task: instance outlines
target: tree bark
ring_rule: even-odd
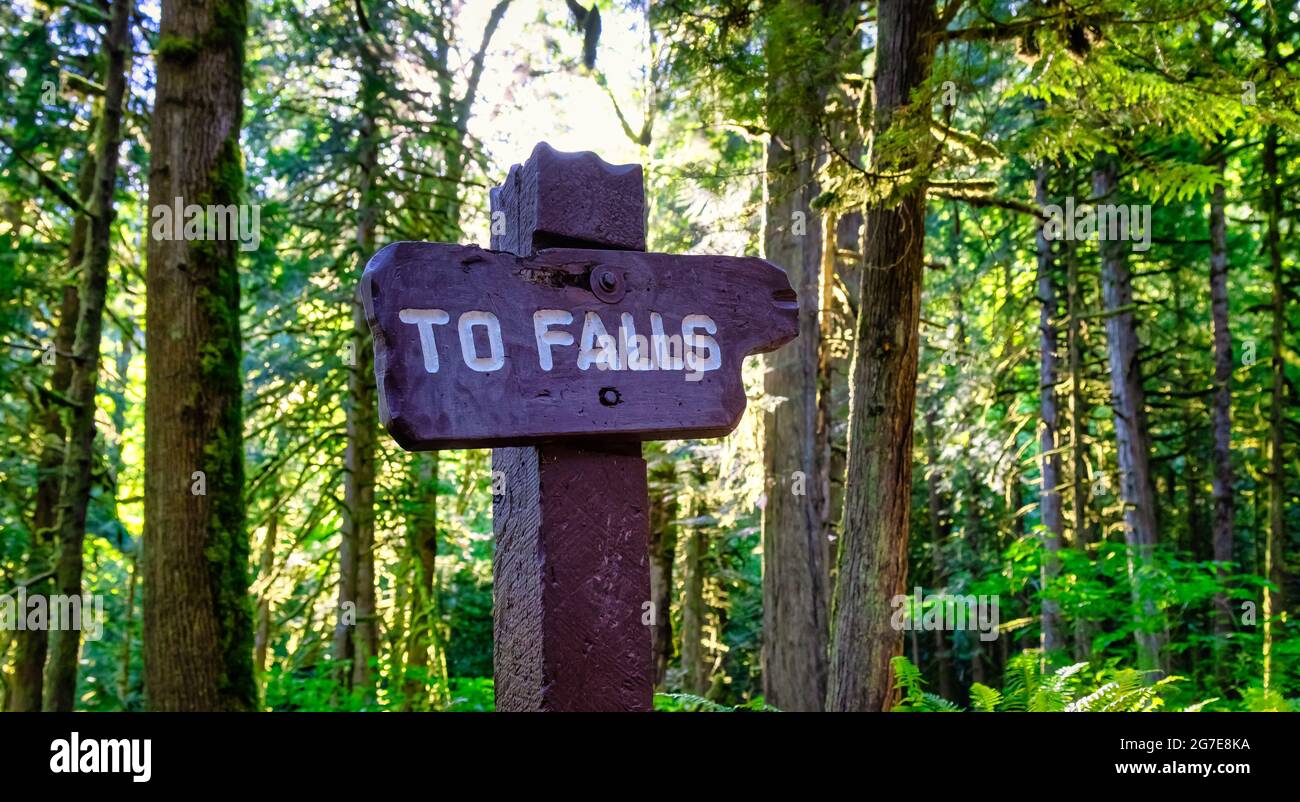
[[[119,656],[119,668],[117,680],[118,695],[125,710],[130,707],[129,700],[132,687],[131,676],[132,630],[130,623],[134,616],[138,583],[138,562],[133,552],[126,555],[128,576],[126,619],[127,623]]]
[[[376,615],[374,518],[374,497],[377,406],[373,369],[373,353],[368,329],[360,303],[354,298],[353,341],[356,351],[355,365],[350,374],[346,432],[348,443],[345,453],[344,524],[344,541],[351,545],[352,555],[355,622],[350,629],[350,687],[363,689],[368,698],[373,690],[371,659],[378,654],[378,631]],[[373,225],[365,235],[358,234],[358,246],[363,254],[369,253],[373,244]]]
[[[1213,457],[1212,487],[1214,504],[1212,531],[1212,558],[1221,565],[1233,560],[1234,522],[1234,482],[1231,441],[1231,381],[1233,369],[1232,341],[1229,325],[1228,264],[1224,183],[1215,184],[1211,195],[1209,211],[1210,251],[1210,286],[1213,327],[1214,391],[1212,407]],[[1226,593],[1215,593],[1215,656],[1216,672],[1222,668],[1222,659],[1227,636],[1232,631],[1232,613]],[[1219,157],[1216,164],[1220,177],[1225,169],[1225,158]],[[1228,573],[1224,567],[1220,575]]]
[[[1088,513],[1090,497],[1085,453],[1088,422],[1087,403],[1084,393],[1083,344],[1083,311],[1082,290],[1077,253],[1072,242],[1066,240],[1062,245],[1066,267],[1066,298],[1068,369],[1070,376],[1069,412],[1070,424],[1072,539],[1073,549],[1085,554],[1091,542],[1091,533]],[[1087,660],[1091,653],[1092,625],[1086,616],[1077,615],[1074,624],[1074,655],[1076,660]]]
[[[1273,689],[1275,671],[1274,652],[1276,624],[1285,611],[1284,591],[1286,578],[1283,548],[1286,543],[1284,451],[1287,401],[1284,361],[1287,289],[1283,271],[1280,230],[1283,199],[1281,177],[1278,160],[1279,132],[1277,126],[1269,126],[1265,135],[1263,155],[1264,195],[1263,204],[1267,222],[1265,248],[1268,257],[1272,284],[1271,373],[1270,411],[1268,432],[1269,454],[1268,486],[1269,490],[1268,526],[1264,557],[1264,573],[1270,584],[1265,587],[1263,609],[1263,683],[1265,690]],[[1276,51],[1270,40],[1270,53],[1275,57]]]
[[[330,656],[335,661],[341,686],[346,690],[351,691],[353,674],[351,668],[354,657],[353,633],[357,616],[357,544],[345,495],[344,521],[342,526],[338,561],[339,571],[337,598],[337,609]],[[351,463],[351,457],[345,453],[345,467]],[[345,476],[345,489],[352,481]],[[352,447],[350,442],[347,447],[349,453]]]
[[[1154,548],[1158,540],[1154,492],[1150,467],[1150,450],[1146,416],[1146,402],[1139,357],[1139,343],[1133,311],[1133,290],[1123,242],[1105,239],[1101,244],[1102,258],[1102,289],[1106,318],[1112,406],[1117,445],[1122,500],[1124,505],[1124,532],[1129,551],[1129,573],[1134,601],[1139,620],[1135,633],[1139,669],[1157,675],[1161,673],[1162,652],[1165,636],[1162,616],[1158,613],[1146,574],[1152,566]],[[1117,187],[1118,167],[1113,157],[1104,156],[1099,159],[1093,174],[1094,200],[1099,203],[1110,203]]]
[[[417,510],[407,521],[408,547],[415,570],[415,580],[410,597],[409,629],[407,655],[407,676],[403,695],[405,710],[418,710],[427,708],[430,652],[437,644],[436,560],[438,537],[437,525],[439,457],[437,452],[415,455]]]
[[[825,455],[817,442],[820,323],[821,225],[810,204],[817,191],[814,173],[816,155],[811,137],[786,131],[773,133],[768,145],[764,237],[764,257],[785,269],[800,299],[799,337],[792,345],[766,355],[765,392],[779,401],[764,417],[765,503],[762,514],[763,568],[763,624],[762,657],[764,694],[767,702],[785,711],[820,711],[825,700],[828,627],[827,548],[821,479]]]
[[[902,653],[902,633],[890,627],[891,599],[905,591],[911,493],[912,442],[925,224],[925,178],[916,176],[885,200],[867,204],[865,262],[855,336],[846,493],[842,540],[839,548],[827,708],[833,710],[888,710],[893,692],[892,658]],[[926,82],[934,52],[935,9],[931,0],[882,0],[878,4],[873,141],[878,142],[900,115],[909,111],[912,92]],[[915,152],[887,156],[875,148],[871,166],[882,173],[919,169]],[[922,114],[926,125],[905,118],[900,122],[916,129],[918,139],[928,135],[928,111]]]
[[[1044,548],[1042,580],[1044,594],[1050,594],[1060,570],[1059,552],[1064,534],[1064,519],[1059,488],[1061,484],[1061,462],[1059,448],[1058,358],[1057,353],[1058,337],[1055,319],[1057,312],[1057,294],[1055,282],[1055,262],[1051,243],[1041,221],[1037,227],[1039,326],[1040,354],[1040,466],[1041,470],[1040,515],[1044,530]],[[1062,628],[1059,604],[1053,599],[1044,597],[1041,608],[1041,644],[1045,654],[1063,647]],[[1036,169],[1036,201],[1041,208],[1048,204],[1048,169],[1041,163]]]
[[[195,241],[151,236],[148,243],[144,576],[144,637],[146,690],[151,709],[168,711],[249,710],[257,704],[252,658],[252,614],[248,591],[249,540],[246,532],[243,479],[240,296],[236,243],[233,239]],[[245,0],[162,0],[154,113],[151,128],[150,209],[177,203],[238,204],[243,188],[243,165],[239,147],[247,10]]]
[[[377,405],[371,335],[360,300],[354,293],[351,299],[352,325],[351,340],[353,363],[349,372],[344,480],[344,505],[339,602],[341,611],[350,611],[355,617],[350,625],[341,616],[335,634],[335,659],[348,662],[346,687],[361,688],[368,699],[373,693],[372,659],[378,654],[374,556],[374,493],[377,420]],[[380,61],[369,35],[368,22],[360,20],[364,35],[359,45],[361,79],[359,91],[360,125],[357,156],[358,178],[358,202],[355,241],[360,271],[373,253],[380,197],[377,184],[379,139]]]
[[[678,513],[677,490],[675,467],[671,458],[666,458],[650,472],[650,573],[651,601],[655,616],[652,634],[652,648],[654,664],[654,680],[656,688],[662,688],[673,653],[671,601],[677,534],[676,520]]]
[[[275,567],[275,550],[278,533],[280,511],[277,505],[270,513],[260,554],[258,576],[263,585],[258,598],[256,611],[253,661],[256,674],[260,685],[266,671],[267,654],[271,637],[272,609],[270,594],[269,581]]]
[[[703,564],[704,536],[699,526],[693,525],[687,535],[684,564],[684,595],[682,607],[681,662],[683,673],[683,689],[690,694],[703,695],[708,689],[703,640],[705,609],[703,594],[704,576]]]
[[[95,433],[95,417],[103,312],[106,299],[116,181],[129,67],[131,0],[115,0],[103,49],[105,64],[105,90],[103,111],[96,139],[95,171],[89,202],[90,221],[80,272],[79,309],[67,395],[70,405],[56,521],[59,552],[54,583],[57,593],[69,598],[81,596],[84,533],[90,496]],[[42,709],[64,713],[74,708],[81,631],[63,622],[50,633]]]
[[[705,472],[697,460],[692,476],[694,497],[691,506],[691,516],[695,519],[686,532],[683,569],[683,599],[681,605],[682,624],[680,665],[683,671],[683,688],[686,692],[703,696],[709,689],[704,643],[704,626],[707,613],[704,598],[705,560],[706,542],[701,520],[708,514],[705,500],[706,484]]]
[[[937,592],[946,593],[947,583],[947,568],[945,552],[949,529],[945,521],[944,503],[940,485],[938,438],[933,410],[927,410],[924,417],[927,461],[926,479],[927,487],[927,509],[930,528],[932,553],[932,584]],[[939,695],[948,700],[955,698],[955,678],[952,661],[952,653],[946,632],[941,627],[933,630],[933,637],[937,668]]]

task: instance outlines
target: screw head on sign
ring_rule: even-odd
[[[626,286],[620,274],[611,268],[607,267],[598,267],[593,272],[591,278],[591,287],[594,294],[605,303],[615,303],[621,300],[626,293]]]

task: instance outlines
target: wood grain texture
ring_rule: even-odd
[[[639,442],[597,448],[557,442],[534,446],[493,449],[494,482],[504,491],[494,498],[494,664],[496,709],[506,711],[649,711],[653,704],[653,669],[650,628],[640,622],[641,603],[650,598],[648,554],[648,488]],[[535,255],[539,242],[558,238],[587,247],[644,249],[644,196],[639,167],[608,165],[593,154],[561,154],[540,143],[526,165],[513,167],[505,183],[492,191],[493,247],[521,257]],[[575,211],[591,205],[573,200],[589,191],[601,195],[608,207],[613,189],[623,197],[613,204],[625,212],[605,216],[599,225],[587,225]],[[535,203],[539,191],[569,213],[552,215],[551,231],[539,231]],[[586,186],[573,188],[569,197],[552,195],[549,189],[567,185],[566,164],[583,173]],[[528,205],[522,213],[519,186],[527,186]]]
[[[646,250],[644,189],[641,166],[637,164],[611,165],[590,152],[570,153],[558,151],[545,143],[538,143],[526,163],[512,166],[503,184],[491,190],[491,206],[494,218],[493,248],[525,256],[548,247],[570,246],[639,251]],[[498,223],[505,225],[501,232]]]
[[[650,627],[642,623],[644,604],[650,600],[646,466],[637,443],[609,445],[555,443],[540,447],[494,449],[493,470],[503,472],[503,494],[494,497],[494,667],[497,710],[505,711],[649,711],[654,687]]]
[[[564,438],[596,435],[629,441],[722,436],[734,429],[746,407],[740,369],[744,356],[777,348],[797,335],[798,306],[784,271],[760,259],[717,256],[688,256],[582,249],[548,249],[526,258],[470,246],[404,242],[387,246],[370,261],[362,278],[361,293],[374,341],[381,419],[402,448],[417,450],[532,444]],[[624,314],[630,314],[637,334],[651,336],[651,312],[661,314],[665,335],[680,334],[686,315],[707,315],[714,322],[722,359],[719,368],[694,374],[688,370],[609,370],[593,364],[583,371],[577,362],[585,316],[594,312],[615,339]],[[457,320],[471,310],[490,312],[499,322],[505,363],[500,369],[487,372],[472,369],[464,358]],[[541,368],[533,314],[542,308],[571,312],[573,323],[553,328],[573,335],[573,345],[551,345],[552,369]],[[437,373],[429,373],[417,325],[402,321],[402,310],[433,309],[446,311],[448,323],[432,326],[438,358]],[[613,273],[619,289],[603,296],[593,277]],[[487,355],[491,351],[483,327],[476,327],[474,354]]]

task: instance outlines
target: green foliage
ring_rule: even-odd
[[[977,712],[995,712],[1002,703],[1003,698],[1000,692],[977,682],[972,684],[970,692],[972,709]]]
[[[760,696],[745,703],[733,706],[717,703],[697,695],[681,693],[672,694],[664,693],[655,693],[652,708],[657,712],[779,712],[777,709],[766,704]]]
[[[937,695],[924,690],[924,680],[919,669],[904,657],[900,656],[893,659],[892,665],[895,676],[895,688],[903,690],[903,699],[892,709],[897,712],[956,712],[962,709],[955,704]]]
[[[1161,709],[1199,710],[1215,700],[1211,699],[1181,708],[1168,708],[1166,698],[1175,683],[1182,681],[1181,677],[1171,676],[1147,683],[1140,672],[1132,669],[1108,669],[1097,672],[1087,672],[1088,663],[1075,663],[1045,674],[1041,668],[1042,654],[1026,650],[1008,661],[1004,690],[1000,692],[977,682],[971,686],[971,709],[976,712],[1150,712]],[[904,712],[956,712],[963,708],[923,689],[925,682],[919,669],[904,656],[893,659],[896,687],[903,691],[903,699],[893,710]]]
[[[451,682],[451,703],[447,710],[458,712],[491,712],[494,708],[494,688],[493,679],[489,677],[473,677],[471,678],[454,678]]]
[[[1295,700],[1287,700],[1281,693],[1275,689],[1266,690],[1259,686],[1253,686],[1246,689],[1243,695],[1244,709],[1251,712],[1297,712],[1300,708]]]
[[[204,452],[207,480],[243,489],[212,512],[213,599],[241,622],[223,644],[230,683],[267,710],[492,710],[492,472],[487,451],[441,453],[434,469],[381,438],[376,494],[376,569],[382,636],[374,689],[350,691],[330,646],[336,623],[353,290],[366,254],[356,240],[360,208],[373,212],[375,245],[402,239],[485,241],[487,188],[503,175],[520,129],[577,100],[587,115],[627,115],[631,151],[645,165],[652,250],[759,254],[775,221],[764,220],[767,148],[784,137],[813,143],[816,214],[843,215],[837,258],[817,310],[828,365],[816,367],[831,465],[828,537],[839,538],[851,358],[855,343],[862,242],[851,215],[924,182],[927,189],[920,341],[909,576],[926,590],[997,597],[1001,644],[967,631],[941,633],[950,675],[941,686],[935,640],[916,638],[914,660],[894,661],[903,711],[1300,710],[1300,629],[1294,605],[1270,624],[1271,687],[1262,687],[1262,597],[1272,495],[1281,497],[1283,567],[1294,577],[1300,523],[1297,418],[1295,181],[1300,130],[1299,24],[1265,3],[1098,0],[1081,6],[984,0],[961,3],[934,53],[930,74],[884,135],[872,138],[872,72],[880,62],[875,21],[857,6],[778,0],[691,0],[638,7],[602,2],[601,59],[580,72],[566,5],[535,3],[521,40],[496,40],[483,54],[489,73],[475,102],[464,95],[481,37],[473,4],[324,3],[307,15],[291,0],[221,3],[213,36],[248,36],[243,139],[223,142],[211,202],[261,203],[261,249],[249,254],[206,242],[199,255],[237,268],[195,291],[214,328],[213,344],[195,355],[206,381],[186,391],[199,409],[211,387],[239,388],[244,403],[211,412],[243,440],[215,437]],[[42,353],[56,334],[77,205],[70,194],[92,138],[102,12],[89,4],[0,7],[0,67],[8,101],[0,116],[0,592],[44,572],[52,554],[32,520],[48,412],[60,409]],[[154,59],[135,61],[105,329],[84,588],[106,598],[105,637],[83,643],[77,707],[97,711],[141,709],[141,587],[132,585],[143,525],[143,270]],[[676,541],[667,618],[675,641],[657,711],[772,711],[762,699],[764,431],[766,361],[748,359],[744,375],[750,413],[728,439],[646,445],[661,497],[678,502],[677,530],[701,534],[706,686],[685,694],[680,652],[685,538]],[[1119,202],[1151,206],[1151,248],[1130,251],[1161,542],[1144,568],[1125,544],[1097,241],[1055,243],[1059,376],[1066,529],[1049,578],[1041,508],[1039,303],[1034,178],[1042,165],[1050,203],[1092,198],[1092,162],[1105,153],[1121,164]],[[1211,559],[1213,347],[1208,280],[1208,198],[1219,182],[1226,186],[1232,355],[1233,556],[1226,564]],[[1282,272],[1278,288],[1267,271],[1262,139],[1278,131]],[[140,7],[134,52],[191,63],[201,42],[156,34],[157,6]],[[1136,671],[1135,633],[1167,627],[1170,676],[1153,682]],[[1275,492],[1270,463],[1274,364],[1280,372],[1283,475]],[[1039,651],[1044,604],[1060,608],[1066,645],[1048,655]],[[265,604],[267,669],[254,675],[247,662],[257,605]],[[436,542],[432,595],[413,594],[420,542]],[[639,64],[619,64],[610,53],[621,27],[645,36]],[[631,103],[617,91],[622,68],[645,77]],[[377,147],[380,169],[363,182],[360,152]],[[1154,599],[1153,615],[1134,608],[1135,581]],[[1216,596],[1232,613],[1227,634],[1216,631]],[[1280,349],[1272,344],[1274,297],[1281,301]],[[428,666],[411,664],[411,644],[427,649]],[[598,90],[588,106],[573,74]]]

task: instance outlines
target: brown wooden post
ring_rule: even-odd
[[[494,499],[494,664],[496,709],[503,711],[649,711],[653,701],[651,627],[642,622],[650,599],[647,468],[638,443],[592,444],[561,443],[493,449]],[[541,248],[554,246],[645,251],[644,179],[639,165],[612,166],[592,154],[562,154],[540,143],[528,161],[511,169],[504,183],[490,192],[493,227],[492,248],[528,257]]]
[[[639,444],[645,440],[720,437],[734,430],[747,405],[741,373],[744,357],[778,348],[798,335],[798,300],[782,269],[750,256],[645,254],[644,193],[639,165],[609,165],[591,153],[562,154],[542,144],[492,192],[493,249],[442,243],[394,242],[368,262],[358,289],[373,337],[380,420],[394,440],[407,451],[493,447],[496,699],[499,710],[650,710],[653,678],[650,625],[669,612],[650,608],[647,475]]]

